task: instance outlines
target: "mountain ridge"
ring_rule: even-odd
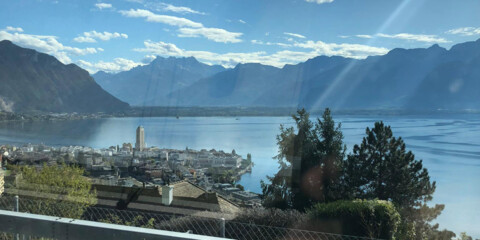
[[[83,113],[102,112],[112,112],[123,111],[129,108],[128,104],[124,103],[112,96],[101,88],[88,73],[87,71],[74,64],[63,64],[54,57],[47,54],[38,52],[32,49],[24,48],[18,46],[7,40],[4,40],[0,42],[0,83],[2,83],[0,90],[0,97],[3,103],[2,110],[20,112],[38,111],[41,112],[79,112]]]
[[[132,105],[140,106],[148,104],[156,104],[162,102],[168,102],[171,98],[165,97],[171,92],[190,85],[202,78],[210,76],[225,70],[224,68],[218,65],[211,66],[200,62],[193,57],[173,58],[175,57],[164,58],[159,56],[147,65],[134,67],[130,70],[113,74],[101,72],[92,75],[98,84],[115,96]]]
[[[435,44],[427,48],[418,48],[410,49],[396,48],[381,56],[373,56],[360,60],[338,57],[330,57],[320,56],[295,65],[286,65],[282,68],[269,73],[261,72],[245,72],[240,73],[234,69],[229,69],[224,72],[202,80],[188,87],[178,90],[176,95],[180,98],[174,100],[182,106],[258,106],[281,107],[305,107],[311,109],[329,107],[335,109],[417,109],[432,110],[436,109],[469,108],[473,107],[480,109],[480,100],[474,89],[480,79],[480,73],[474,70],[479,66],[476,61],[480,56],[480,40],[462,43],[453,46],[448,50]],[[450,96],[451,103],[443,101],[441,105],[432,101],[441,93],[434,91],[431,85],[442,84],[442,93]],[[221,94],[212,90],[217,83],[231,82],[233,87],[229,90],[229,94]],[[457,77],[462,78],[461,83],[456,83],[454,79],[448,79],[446,69],[455,72],[450,78]],[[443,91],[451,86],[458,94],[452,95]],[[254,76],[258,74],[269,77],[246,79],[244,76]],[[256,93],[247,95],[248,89]],[[412,103],[416,101],[422,101],[422,103]],[[451,69],[444,66],[452,65]],[[244,85],[250,81],[251,85]]]

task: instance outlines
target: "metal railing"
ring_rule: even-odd
[[[163,239],[167,240],[220,240],[225,238],[220,238],[167,231],[126,226],[73,219],[17,212],[0,210],[0,231],[7,234],[0,235],[2,239],[56,239],[81,240],[85,239],[94,240],[103,240],[107,239],[126,240],[138,239],[145,240]]]
[[[318,240],[354,240],[373,239],[362,237],[341,235],[329,233],[317,232],[298,229],[285,228],[259,225],[228,220],[221,218],[215,218],[177,215],[127,210],[119,210],[111,208],[93,207],[88,207],[79,219],[83,220],[124,225],[138,227],[194,234],[235,239],[248,240],[252,239],[267,240],[313,239]],[[28,198],[18,198],[14,196],[4,196],[0,198],[0,209],[14,211],[60,217],[64,217],[65,213],[69,211],[71,207],[64,204],[54,208],[49,208],[43,209],[40,204],[41,200],[36,200]]]

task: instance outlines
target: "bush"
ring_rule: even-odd
[[[142,216],[138,215],[134,217],[129,221],[130,220],[123,219],[117,215],[111,214],[109,214],[106,218],[102,219],[100,219],[100,222],[115,224],[130,226],[148,228],[153,229],[155,226],[155,219],[153,218],[147,219],[149,218],[145,218]]]
[[[310,230],[335,233],[346,235],[361,236],[373,238],[394,239],[394,235],[400,222],[400,215],[391,202],[380,200],[355,200],[351,201],[339,201],[328,203],[322,203],[314,205],[311,209],[307,211],[309,222],[309,226]]]
[[[22,204],[21,208],[27,210],[31,213],[78,219],[81,217],[87,208],[96,204],[96,191],[92,189],[92,184],[89,179],[83,176],[85,170],[79,167],[64,165],[54,165],[50,166],[44,165],[40,168],[30,166],[16,167],[15,171],[19,176],[16,180],[15,188],[12,192],[18,191],[16,195],[21,195],[24,203],[29,199],[28,204]]]
[[[243,223],[284,228],[300,228],[306,223],[307,219],[306,215],[298,211],[294,210],[282,210],[274,208],[268,209],[245,209],[238,214],[233,221]]]

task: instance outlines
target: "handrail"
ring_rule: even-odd
[[[184,233],[175,232],[143,228],[89,221],[55,217],[33,214],[0,210],[0,232],[4,232],[18,234],[57,239],[79,240],[83,239],[96,240],[104,240],[108,239],[125,240],[135,239],[150,240],[156,239],[189,240],[198,240],[202,239],[209,240],[220,240],[225,238],[214,237]]]

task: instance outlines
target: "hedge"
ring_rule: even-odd
[[[391,202],[380,200],[363,200],[343,201],[344,200],[328,203],[320,203],[315,205],[307,211],[309,222],[308,226],[311,230],[335,233],[346,235],[360,236],[385,239],[393,239],[401,220],[400,215]]]

